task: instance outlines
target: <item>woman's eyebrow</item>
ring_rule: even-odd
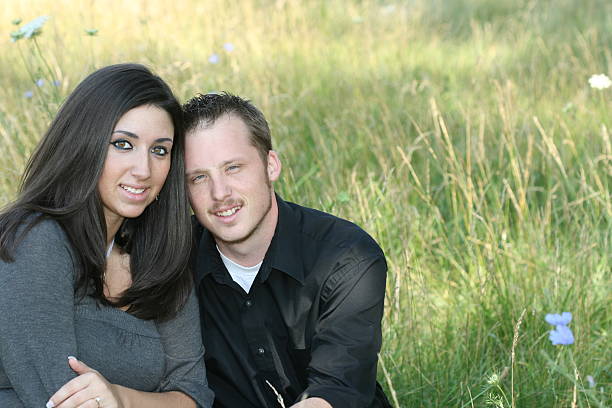
[[[121,130],[114,130],[113,133],[120,133],[132,138],[139,139],[139,136],[129,131]]]
[[[115,133],[120,133],[125,135],[131,138],[138,139],[140,137],[132,132],[123,130],[116,130],[112,132]],[[173,143],[173,140],[169,138],[159,138],[154,141],[158,143],[166,142]]]

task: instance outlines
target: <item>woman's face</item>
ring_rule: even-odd
[[[111,137],[102,174],[98,184],[98,190],[102,201],[107,228],[120,224],[124,218],[138,217],[150,203],[156,199],[167,177],[171,163],[171,150],[173,145],[174,129],[170,115],[164,110],[152,105],[144,105],[129,110],[118,121]]]

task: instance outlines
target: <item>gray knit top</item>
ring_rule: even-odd
[[[67,356],[74,356],[98,371],[110,382],[143,391],[155,392],[180,391],[194,399],[199,407],[212,407],[213,394],[206,381],[197,301],[192,293],[187,305],[175,319],[163,323],[142,320],[116,308],[96,305],[92,297],[86,297],[78,303],[74,294],[75,268],[71,254],[73,250],[65,233],[55,221],[45,220],[36,225],[19,245],[14,254],[15,263],[0,262],[0,408],[41,408],[57,390],[76,375],[68,365]]]

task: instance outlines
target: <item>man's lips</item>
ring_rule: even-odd
[[[212,212],[215,216],[220,217],[230,217],[238,212],[242,207],[242,205],[234,205],[234,206],[222,208]]]

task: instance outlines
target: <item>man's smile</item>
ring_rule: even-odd
[[[226,218],[224,217],[229,217],[237,213],[242,207],[243,206],[239,204],[229,208],[223,209],[219,211],[215,211],[213,212],[217,217],[221,217]]]

